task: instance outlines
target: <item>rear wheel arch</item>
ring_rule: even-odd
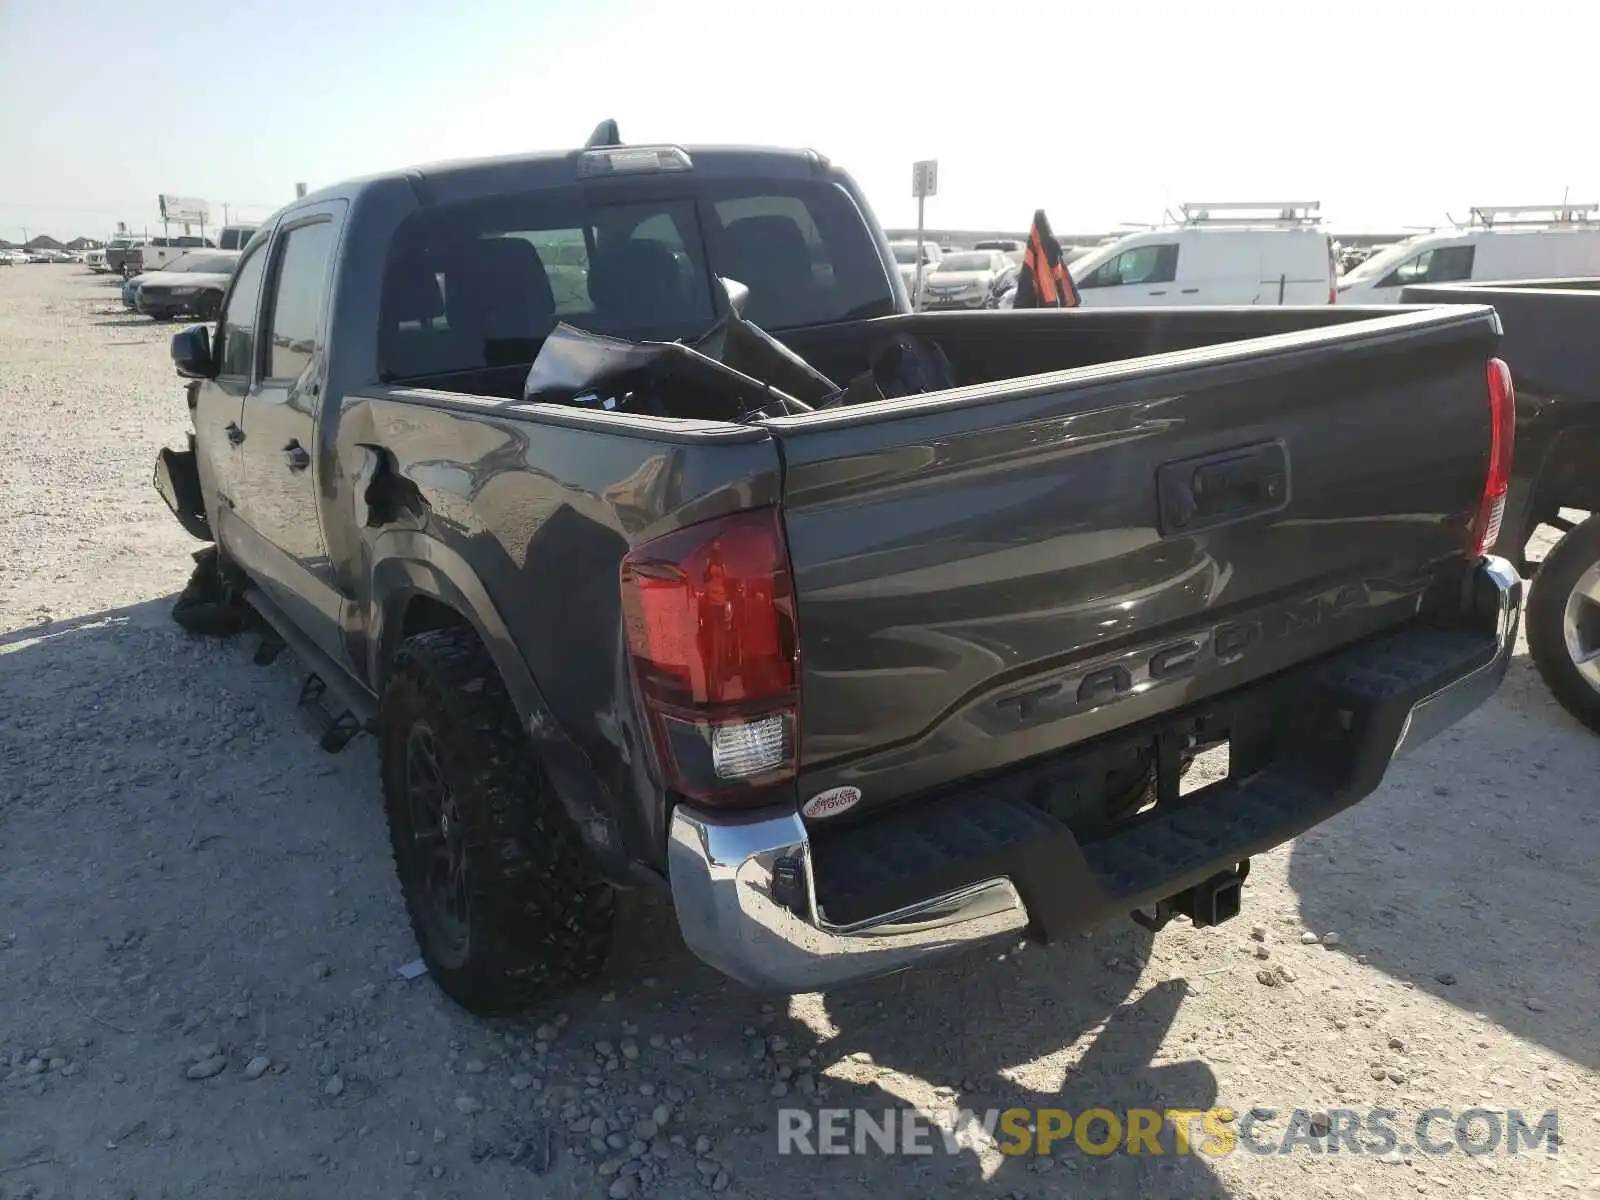
[[[470,629],[493,664],[531,746],[541,758],[558,797],[608,875],[620,883],[630,877],[629,857],[618,827],[615,802],[585,753],[561,729],[504,623],[473,575],[456,576],[443,570],[436,558],[450,554],[435,543],[428,559],[392,557],[376,562],[371,576],[373,621],[368,642],[368,676],[375,694],[382,696],[401,646],[408,638],[427,631],[457,628]]]
[[[1574,421],[1545,438],[1527,438],[1529,445],[1517,445],[1518,466],[1514,469],[1504,528],[1494,550],[1513,561],[1520,573],[1528,577],[1538,566],[1527,559],[1529,544],[1540,525],[1547,523],[1564,507],[1600,511],[1600,471],[1596,471],[1597,455],[1596,446],[1600,446],[1600,423]],[[1528,451],[1538,447],[1540,456],[1536,462],[1528,457]]]
[[[1530,536],[1539,520],[1564,506],[1592,511],[1600,508],[1600,436],[1600,422],[1572,423],[1555,436],[1538,467],[1528,518],[1526,534]]]
[[[464,585],[432,561],[394,557],[376,562],[371,577],[373,626],[369,643],[368,673],[374,692],[381,693],[403,639],[428,630],[461,626],[472,629],[489,654],[525,727],[535,728],[548,713],[533,677],[518,655],[505,626],[484,595],[476,604],[470,591],[482,591],[474,579]]]

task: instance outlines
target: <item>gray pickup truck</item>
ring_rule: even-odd
[[[265,222],[246,247],[217,321],[173,338],[194,424],[188,448],[160,453],[155,482],[185,529],[207,543],[175,615],[197,631],[263,630],[262,660],[288,645],[310,672],[304,696],[328,749],[373,732],[400,883],[429,971],[450,996],[478,1013],[508,1012],[594,975],[607,957],[616,888],[655,887],[670,895],[686,945],[707,962],[754,987],[813,992],[1003,934],[1058,938],[1117,915],[1212,924],[1236,914],[1248,861],[1372,793],[1394,756],[1468,713],[1498,687],[1517,633],[1522,582],[1486,549],[1504,499],[1514,401],[1491,307],[1066,310],[913,314],[883,233],[851,178],[813,151],[623,146],[603,138],[580,150],[398,171],[306,195]],[[548,351],[577,330],[660,356],[604,389],[530,390]],[[729,310],[793,356],[783,379],[839,384],[822,402],[750,372],[707,346]],[[1226,743],[1227,776],[1198,788],[1184,778],[1193,756]]]

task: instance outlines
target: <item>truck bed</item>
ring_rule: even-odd
[[[961,779],[1026,763],[1251,682],[1413,619],[1459,571],[1465,531],[1482,489],[1489,436],[1482,370],[1495,335],[1493,311],[1476,307],[1409,311],[1324,308],[923,314],[811,329],[788,342],[835,379],[850,375],[886,337],[908,331],[938,340],[963,386],[949,391],[761,421],[778,454],[774,464],[798,597],[803,683],[800,796],[851,785],[864,795],[856,816]],[[699,444],[726,429],[750,460],[755,429],[512,403],[494,408],[501,416]],[[1235,493],[1180,527],[1175,510],[1197,465]],[[436,380],[458,393],[507,398],[519,395],[525,367]],[[613,552],[652,533],[649,521],[634,517]]]

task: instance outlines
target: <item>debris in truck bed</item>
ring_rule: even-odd
[[[919,394],[957,386],[947,355],[935,342],[909,333],[891,336],[872,356],[866,368],[842,387],[741,314],[746,291],[734,281],[722,280],[728,310],[705,334],[691,342],[629,341],[559,323],[546,339],[525,380],[522,402],[548,402],[680,418],[743,421]]]

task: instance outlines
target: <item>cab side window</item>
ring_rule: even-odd
[[[1146,245],[1131,248],[1104,263],[1077,282],[1080,288],[1166,283],[1174,280],[1179,247],[1174,243]]]
[[[256,316],[259,306],[266,255],[263,247],[258,247],[241,264],[236,273],[234,285],[219,324],[217,336],[219,375],[246,379],[250,378],[254,357]]]
[[[1399,265],[1379,283],[1378,287],[1399,287],[1413,284],[1458,281],[1471,278],[1475,247],[1467,245],[1440,247],[1428,250]]]

